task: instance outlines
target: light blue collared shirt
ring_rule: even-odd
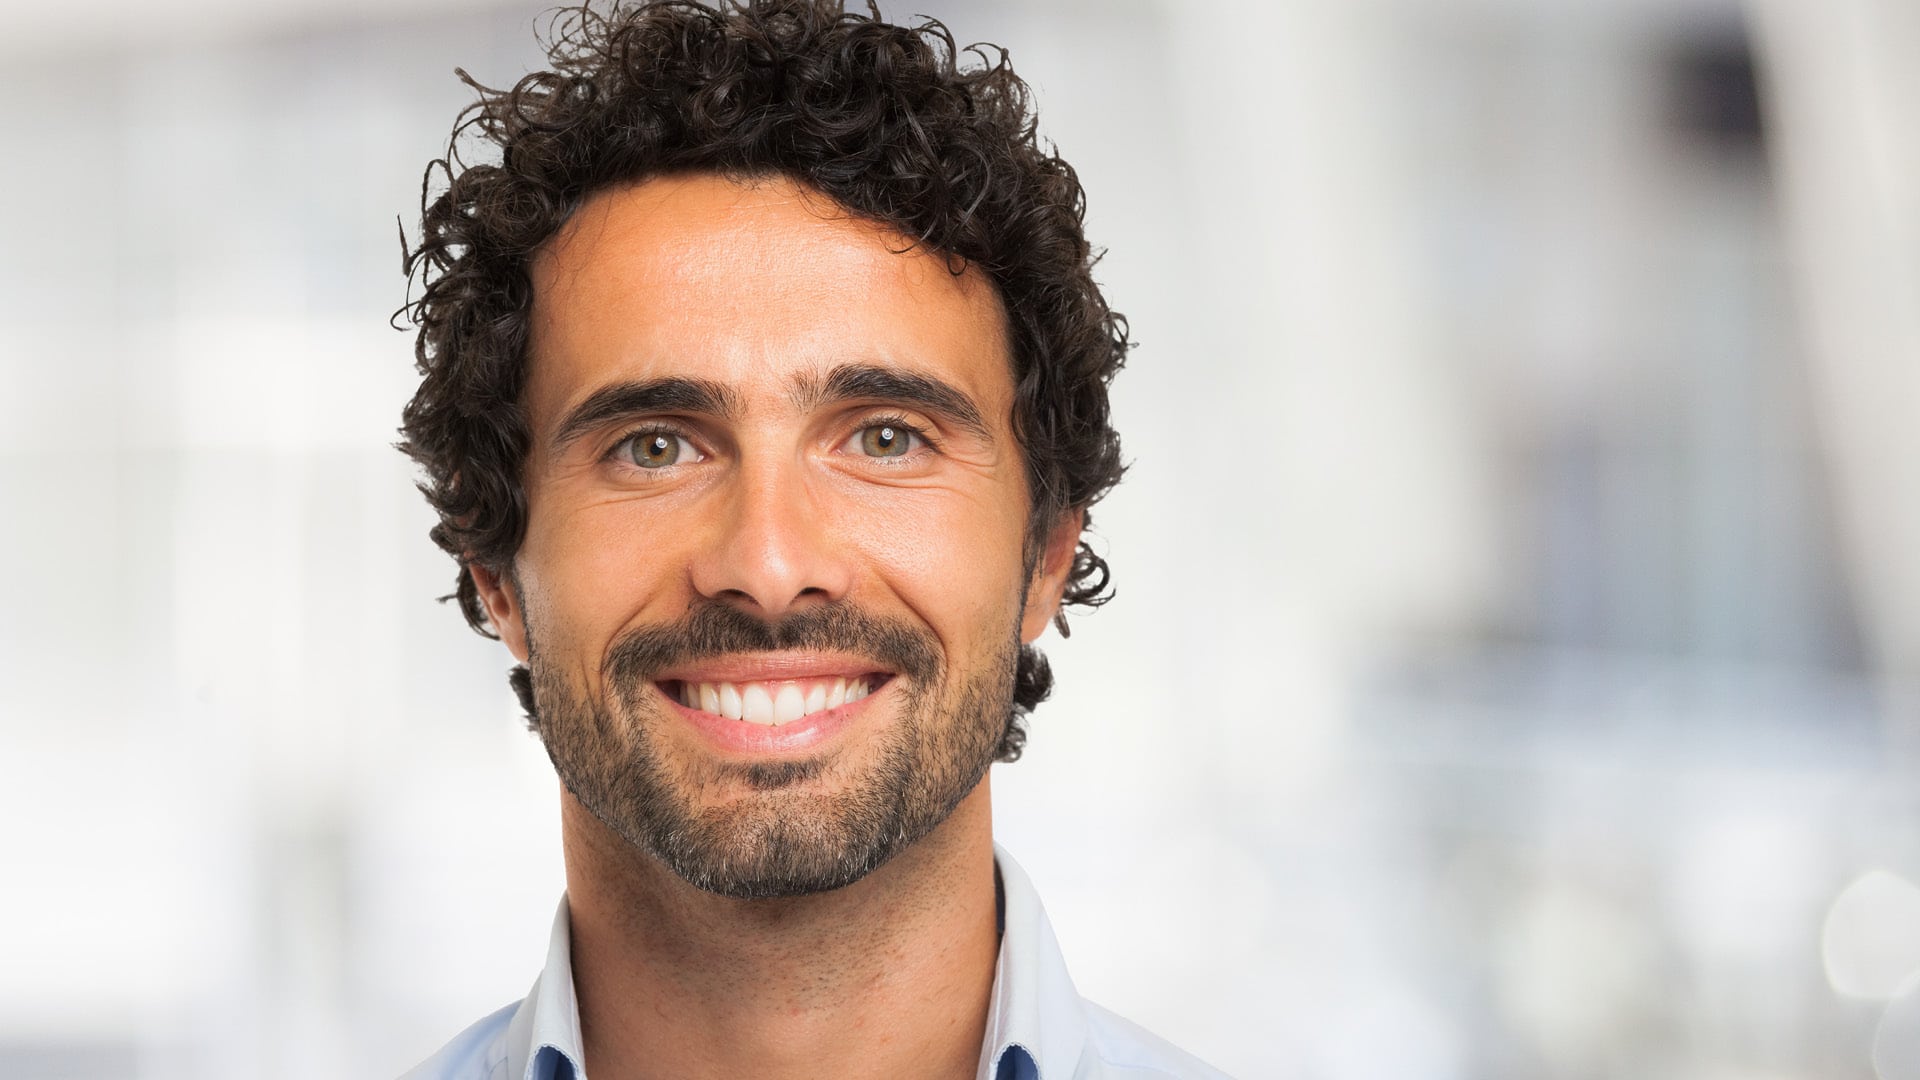
[[[977,1080],[1227,1080],[1225,1075],[1125,1019],[1079,996],[1067,971],[1058,943],[1031,883],[1016,863],[997,844],[994,851],[1004,897],[1004,923]],[[563,897],[555,917],[546,964],[527,997],[476,1022],[401,1080],[587,1080],[578,1011],[571,971],[568,907]]]

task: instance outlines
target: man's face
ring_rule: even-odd
[[[847,885],[938,825],[986,772],[1009,714],[1017,644],[1037,637],[1054,611],[1079,527],[1074,514],[1051,530],[1038,568],[1023,559],[1029,509],[1021,453],[1009,425],[1013,391],[1004,314],[993,289],[974,269],[954,277],[944,261],[782,179],[748,184],[694,174],[656,179],[592,197],[533,262],[534,324],[524,404],[532,437],[524,473],[530,524],[508,578],[475,571],[495,626],[532,671],[540,732],[568,791],[612,830],[702,888],[741,897],[796,894]]]

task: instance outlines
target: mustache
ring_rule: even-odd
[[[770,623],[729,605],[710,601],[696,604],[681,621],[636,629],[620,640],[609,653],[604,667],[610,684],[625,692],[651,681],[658,673],[677,665],[739,653],[802,650],[849,652],[874,660],[877,666],[904,675],[922,685],[935,680],[941,669],[941,653],[931,633],[905,621],[871,615],[843,601],[796,611]]]

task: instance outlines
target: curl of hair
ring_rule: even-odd
[[[402,246],[411,299],[398,313],[418,326],[414,356],[423,381],[404,411],[399,445],[425,474],[419,486],[439,517],[430,537],[461,564],[453,597],[474,629],[492,635],[469,565],[505,571],[522,541],[528,514],[521,472],[530,437],[521,403],[533,293],[528,267],[540,248],[593,192],[659,175],[703,170],[740,179],[784,176],[946,257],[955,274],[972,267],[994,283],[1009,317],[1015,400],[1011,425],[1023,451],[1031,502],[1027,543],[1031,561],[1050,527],[1069,511],[1084,511],[1108,492],[1123,474],[1118,437],[1110,425],[1108,387],[1130,348],[1126,320],[1108,307],[1091,275],[1098,256],[1083,236],[1084,194],[1072,167],[1039,140],[1030,91],[995,45],[958,48],[937,20],[906,28],[843,9],[842,0],[742,0],[711,5],[690,0],[645,0],[600,11],[590,5],[556,13],[545,37],[551,67],[497,90],[457,73],[477,95],[423,179],[420,242]],[[1012,761],[1025,741],[1020,718],[1048,695],[1053,678],[1038,650],[1023,648],[1001,758]],[[1063,604],[1094,607],[1111,598],[1107,563],[1082,540],[1073,558]],[[475,142],[485,159],[468,164],[461,147]]]

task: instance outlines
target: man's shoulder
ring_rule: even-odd
[[[504,1080],[507,1066],[506,1031],[520,1002],[514,1002],[477,1021],[451,1040],[432,1056],[405,1074],[399,1080]]]
[[[1230,1080],[1225,1074],[1141,1026],[1094,1002],[1082,999],[1087,1023],[1086,1052],[1076,1076],[1090,1080],[1146,1080],[1151,1077],[1172,1080]]]

